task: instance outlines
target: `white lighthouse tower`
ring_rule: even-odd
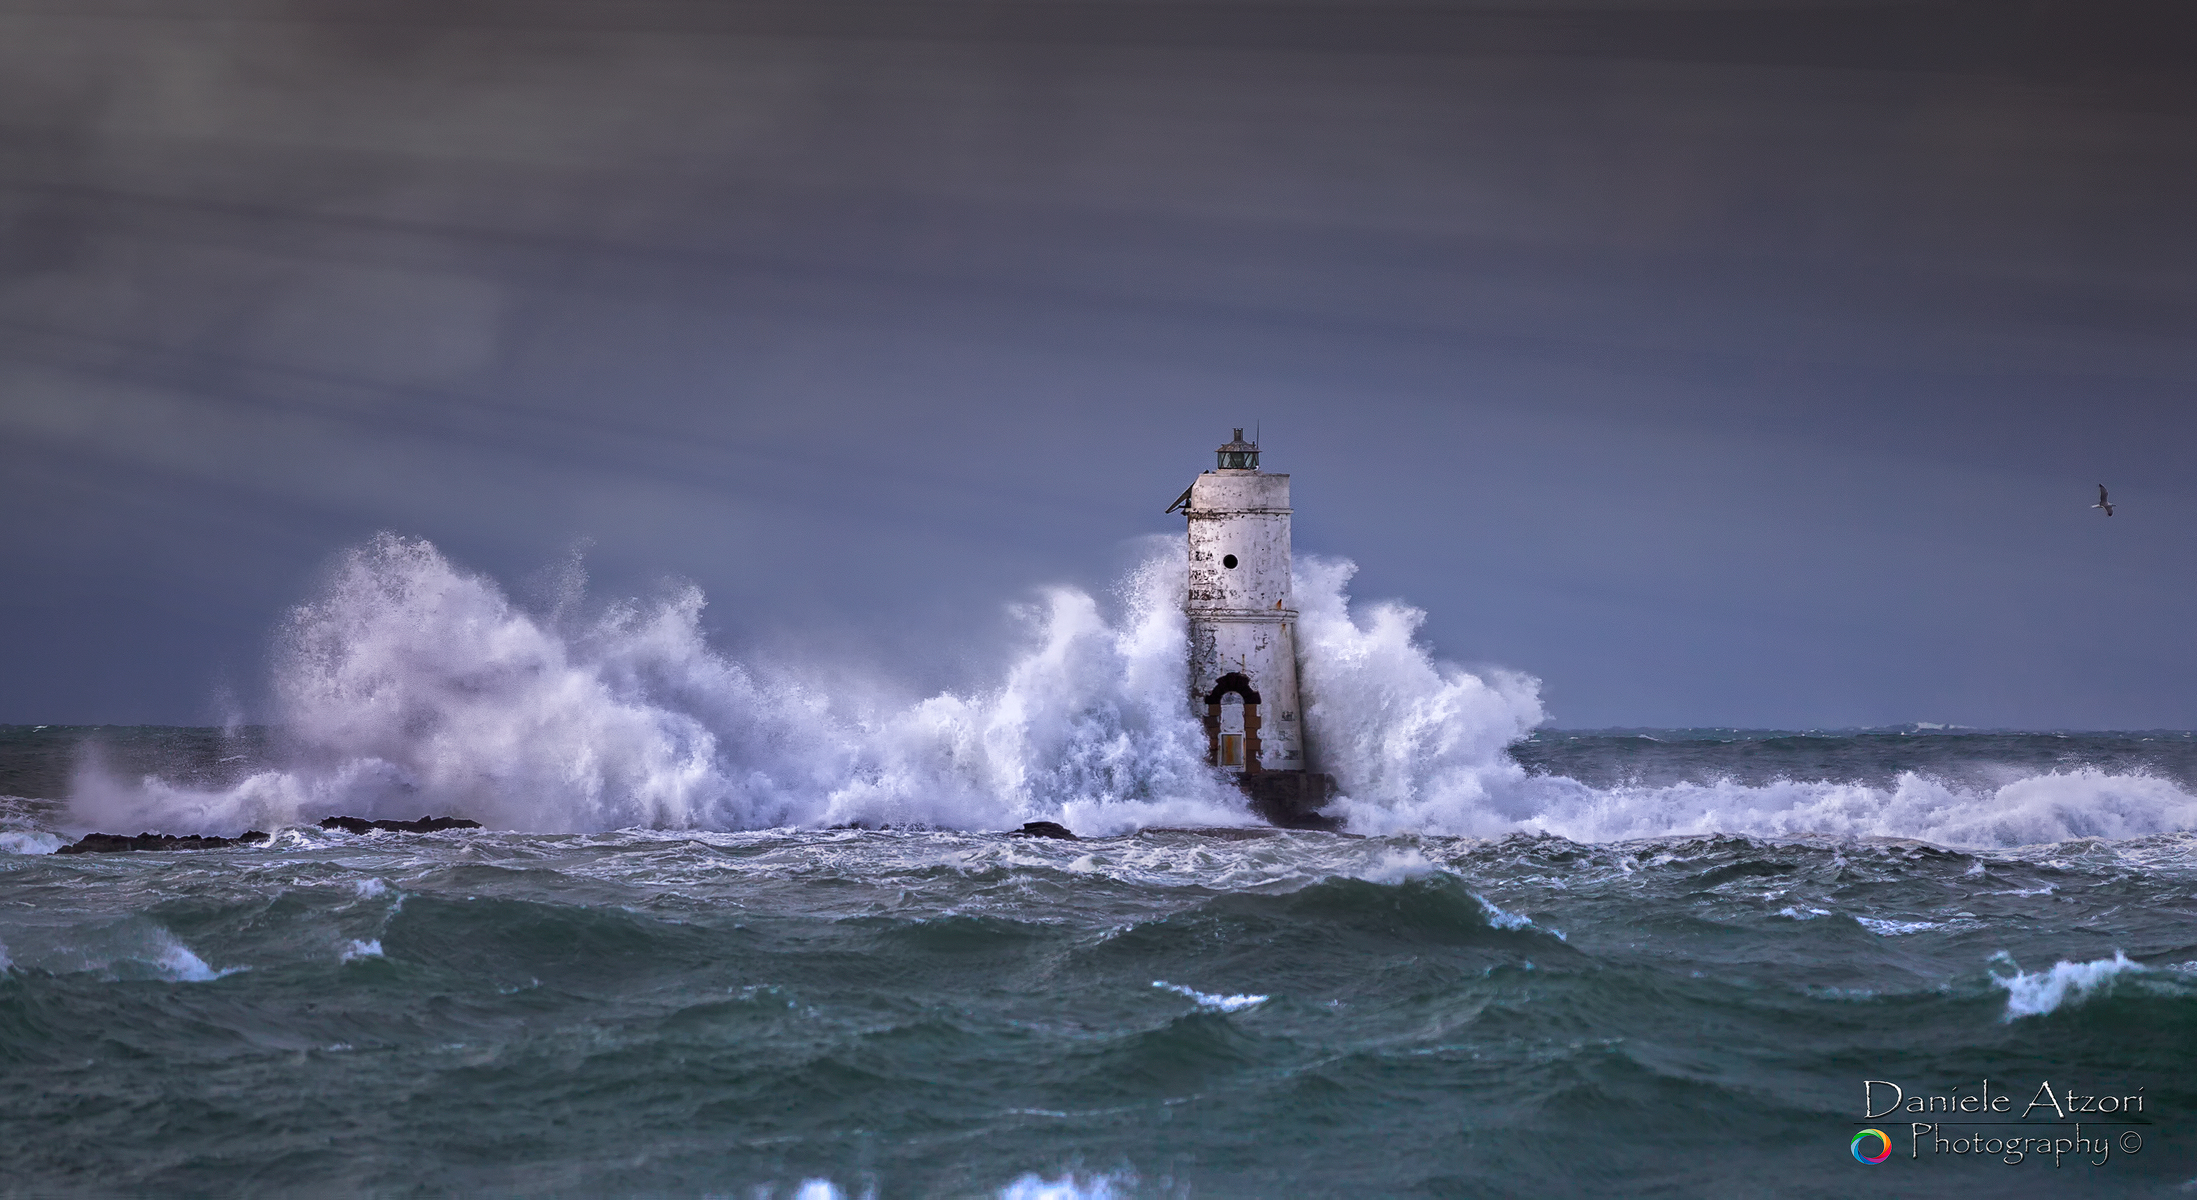
[[[1326,800],[1332,780],[1306,774],[1308,753],[1302,721],[1297,672],[1296,612],[1291,589],[1290,476],[1259,470],[1260,449],[1237,429],[1232,440],[1218,448],[1216,468],[1202,473],[1168,511],[1184,511],[1188,518],[1188,615],[1191,701],[1206,726],[1210,764],[1238,775],[1255,808],[1278,824],[1322,826],[1328,823],[1311,812]]]

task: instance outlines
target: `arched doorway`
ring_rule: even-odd
[[[1258,733],[1261,723],[1259,713],[1260,695],[1251,686],[1247,676],[1237,671],[1222,676],[1205,698],[1207,713],[1204,721],[1209,741],[1209,763],[1216,766],[1238,768],[1249,774],[1263,770],[1260,761],[1261,747]],[[1222,732],[1223,700],[1232,694],[1240,698],[1243,706],[1243,731],[1240,735]]]

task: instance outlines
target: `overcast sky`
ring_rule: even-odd
[[[1555,724],[1820,727],[1922,721],[2025,727],[2197,728],[2197,8],[2181,0],[1755,5],[1044,0],[356,0],[4,0],[0,12],[0,722],[204,722],[260,703],[269,633],[337,552],[382,529],[424,536],[515,590],[580,545],[603,595],[696,581],[724,651],[926,688],[980,686],[1015,644],[1006,607],[1050,583],[1103,589],[1234,425],[1262,428],[1268,468],[1294,473],[1297,550],[1357,560],[1357,596],[1411,601],[1443,657],[1538,675]],[[2101,481],[2122,508],[2090,510]]]

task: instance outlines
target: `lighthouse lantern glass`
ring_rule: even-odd
[[[1257,470],[1259,465],[1259,450],[1256,443],[1244,441],[1242,429],[1236,429],[1230,442],[1217,449],[1217,466],[1223,470]]]

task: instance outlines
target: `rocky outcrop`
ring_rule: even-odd
[[[369,820],[344,816],[331,816],[319,821],[319,827],[325,830],[341,830],[354,834],[363,834],[378,831],[421,833],[436,832],[453,829],[472,829],[481,827],[479,822],[453,817],[423,817],[416,821]]]
[[[1009,836],[1051,838],[1067,840],[1080,840],[1074,833],[1064,826],[1054,822],[1039,820],[1025,823],[1019,830],[1013,832]]]
[[[93,833],[70,845],[61,847],[56,853],[67,854],[218,849],[241,845],[261,844],[270,840],[267,833],[253,829],[233,838],[213,836],[142,833],[134,836]]]
[[[138,851],[204,850],[268,843],[270,834],[253,829],[233,838],[202,835],[171,835],[146,832],[135,836],[93,833],[56,851],[61,854],[103,853]],[[416,821],[369,820],[344,816],[331,816],[319,822],[320,829],[339,829],[355,834],[383,831],[421,833],[481,827],[479,822],[453,817],[423,817]]]

